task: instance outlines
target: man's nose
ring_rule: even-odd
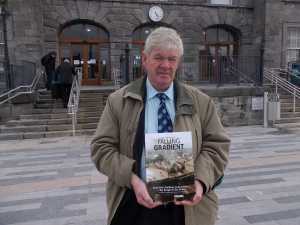
[[[161,67],[169,68],[171,64],[169,60],[166,58],[162,60],[161,63]]]

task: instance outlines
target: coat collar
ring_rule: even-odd
[[[176,113],[178,115],[192,115],[194,112],[194,107],[192,98],[188,93],[186,86],[184,85],[180,82],[176,80],[174,80],[174,93]],[[140,101],[144,101],[146,98],[146,89],[145,91],[146,83],[146,77],[144,77],[130,83],[127,87],[125,91],[124,98],[128,98],[127,97],[135,99]]]

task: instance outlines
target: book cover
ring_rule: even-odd
[[[174,199],[181,200],[188,199],[192,199],[195,193],[194,178],[193,151],[192,153],[192,137],[191,132],[172,132],[170,133],[151,133],[145,134],[145,145],[146,167],[146,182],[149,193],[154,201],[160,201],[164,203],[174,201]]]

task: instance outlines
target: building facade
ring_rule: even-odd
[[[176,29],[183,38],[185,50],[181,67],[178,73],[180,79],[193,84],[211,84],[240,83],[240,75],[247,76],[249,80],[259,85],[262,81],[262,67],[286,67],[290,61],[298,60],[300,45],[300,17],[297,13],[300,9],[300,0],[141,0],[10,0],[5,2],[7,11],[5,18],[7,29],[7,44],[12,73],[11,78],[14,86],[31,82],[37,68],[41,68],[40,60],[42,56],[52,51],[57,51],[57,65],[66,57],[70,58],[77,70],[82,75],[82,85],[103,85],[112,84],[117,75],[124,81],[133,80],[143,75],[143,69],[141,65],[141,54],[146,37],[155,27],[164,26]],[[225,105],[231,105],[222,111],[230,112],[232,105],[239,109],[238,113],[241,121],[246,117],[261,118],[261,110],[259,116],[250,114],[252,96],[261,96],[263,91],[240,89],[229,92],[228,90],[221,92],[217,84],[218,94],[213,94],[218,101],[221,112]],[[0,75],[0,83],[5,81],[4,75]],[[3,41],[1,41],[0,52],[3,53]],[[0,60],[4,60],[2,53]]]
[[[256,8],[260,9],[261,1],[256,7],[255,1],[249,0],[164,0],[157,1],[141,0],[130,1],[126,0],[88,0],[9,0],[7,7],[9,14],[7,19],[9,54],[11,63],[16,67],[14,83],[18,84],[26,80],[19,77],[18,66],[27,72],[31,72],[33,65],[39,67],[41,57],[51,51],[56,51],[58,55],[57,64],[65,57],[71,58],[75,66],[80,67],[83,78],[83,84],[88,84],[98,85],[105,84],[114,79],[112,70],[122,68],[122,61],[129,53],[129,80],[135,79],[143,74],[141,63],[141,53],[145,39],[152,29],[158,26],[167,26],[176,29],[181,35],[184,41],[185,53],[180,74],[181,78],[193,82],[220,82],[221,78],[219,72],[223,62],[231,57],[233,62],[235,57],[239,57],[240,61],[247,61],[255,65],[259,59],[263,32],[255,28],[256,20]],[[26,75],[28,79],[32,79],[31,75]]]

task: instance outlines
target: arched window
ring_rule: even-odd
[[[239,35],[238,31],[233,28],[229,26],[223,25],[217,25],[206,28],[203,32],[205,47],[204,49],[200,50],[199,55],[200,75],[200,79],[204,81],[221,82],[225,75],[224,67],[229,68],[231,62],[233,64],[233,59],[238,55],[239,39]]]
[[[61,29],[59,36],[59,56],[61,61],[66,57],[70,59],[78,73],[82,75],[82,84],[90,85],[94,85],[99,84],[104,80],[110,80],[110,49],[109,34],[106,29],[95,23],[91,21],[83,20],[78,20],[65,24]]]
[[[149,24],[145,24],[136,28],[133,32],[132,37],[131,61],[131,65],[132,77],[133,80],[138,78],[142,76],[143,74],[142,62],[141,60],[142,52],[144,48],[145,41],[149,34],[156,28],[162,26],[169,27],[168,25],[160,23],[156,23],[152,24],[153,23]]]

